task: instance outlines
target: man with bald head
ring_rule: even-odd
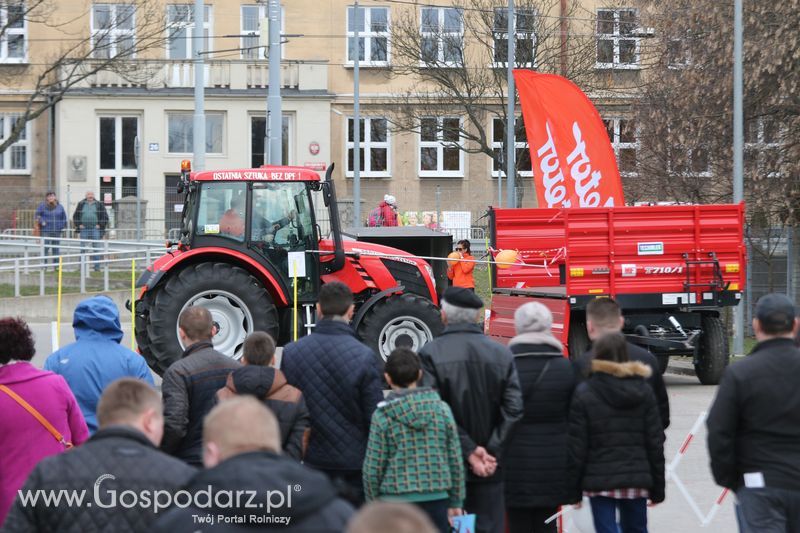
[[[203,419],[214,405],[216,392],[225,386],[228,374],[234,369],[240,366],[238,362],[213,349],[212,339],[214,326],[210,312],[206,308],[199,306],[190,306],[183,311],[178,320],[179,338],[185,349],[180,359],[169,367],[163,377],[162,390],[164,405],[165,429],[162,449],[191,464],[198,466],[202,464],[202,429]]]
[[[192,532],[221,532],[252,531],[257,528],[287,532],[313,531],[322,533],[343,531],[354,510],[348,503],[338,497],[336,489],[324,474],[308,468],[281,454],[281,441],[278,423],[274,414],[253,396],[242,396],[223,401],[206,416],[203,428],[203,460],[206,470],[197,474],[185,489],[194,496],[195,505],[210,501],[210,507],[192,507],[172,510],[156,523],[154,530],[171,533]],[[198,523],[197,516],[210,516],[209,522]],[[217,495],[238,494],[232,501]],[[212,497],[204,500],[209,491]]]

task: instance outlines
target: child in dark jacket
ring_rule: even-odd
[[[645,364],[628,360],[625,339],[621,333],[612,333],[599,338],[594,345],[595,355],[591,365],[592,373],[588,380],[578,386],[573,396],[570,414],[568,445],[568,469],[573,491],[573,501],[580,501],[582,493],[590,498],[595,528],[598,533],[615,532],[630,533],[647,532],[647,502],[660,503],[665,499],[664,436],[654,392],[645,380],[652,370]],[[616,521],[617,509],[620,514],[619,530]]]
[[[248,336],[243,345],[242,367],[235,370],[228,375],[225,387],[217,391],[217,400],[221,401],[237,395],[250,394],[262,401],[277,417],[281,434],[283,452],[288,456],[298,461],[302,460],[305,451],[310,420],[310,415],[301,391],[288,384],[284,374],[273,366],[276,343],[270,335],[264,332],[255,332]]]
[[[417,354],[406,348],[398,348],[391,353],[385,365],[385,378],[393,391],[384,402],[379,403],[373,415],[363,470],[364,489],[367,501],[376,499],[414,503],[427,513],[437,528],[446,533],[450,531],[448,514],[460,514],[465,496],[465,477],[461,447],[454,419],[449,407],[433,389],[425,387],[417,388],[417,382],[421,377],[421,364]]]

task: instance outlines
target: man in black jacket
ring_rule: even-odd
[[[272,366],[276,349],[275,341],[268,333],[258,331],[248,336],[243,345],[242,367],[229,374],[224,388],[217,392],[217,398],[221,401],[239,395],[251,395],[262,401],[276,416],[279,423],[283,452],[288,456],[299,461],[303,459],[309,426],[310,416],[301,391],[288,384],[284,374]]]
[[[195,469],[157,450],[163,431],[163,419],[161,399],[156,391],[144,381],[124,377],[109,385],[100,399],[97,411],[99,429],[85,444],[68,452],[43,459],[32,472],[22,490],[23,495],[40,495],[38,502],[26,504],[18,497],[5,523],[4,532],[89,532],[98,531],[147,532],[160,511],[164,511],[170,497],[194,475]],[[42,497],[47,492],[84,494],[83,504],[68,504],[66,499],[57,505],[47,505]]]
[[[508,349],[486,337],[477,321],[483,301],[470,290],[451,286],[444,293],[442,305],[442,317],[446,327],[440,336],[424,346],[419,353],[424,371],[423,384],[437,388],[441,397],[451,408],[458,428],[463,455],[469,466],[465,507],[468,512],[477,514],[476,532],[504,532],[504,492],[502,471],[503,453],[513,429],[523,415],[522,398],[519,382],[512,355]]]
[[[202,420],[215,404],[217,391],[225,386],[228,374],[240,366],[236,361],[213,349],[212,339],[214,326],[210,312],[202,306],[192,306],[183,311],[178,319],[179,335],[182,343],[186,348],[181,359],[172,364],[163,375],[162,389],[165,423],[162,449],[191,464],[198,466],[202,465]]]
[[[757,301],[753,328],[758,342],[749,357],[726,368],[707,420],[708,444],[712,472],[717,483],[736,492],[738,502],[737,514],[741,532],[775,532],[800,531],[800,388],[800,350],[793,344],[793,333],[799,326],[794,304],[783,294],[768,294]]]
[[[79,202],[73,215],[73,228],[78,231],[85,254],[91,248],[98,249],[108,224],[108,215],[104,205],[95,199],[93,191],[88,191],[85,196],[85,199]],[[92,256],[95,271],[99,270],[98,256]]]
[[[169,533],[275,531],[286,533],[300,532],[341,533],[354,512],[353,507],[338,497],[335,488],[325,475],[280,454],[281,446],[278,424],[274,415],[260,402],[252,397],[244,396],[224,401],[213,409],[205,419],[203,433],[203,460],[207,469],[197,474],[188,484],[186,491],[193,495],[190,506],[169,511],[153,526],[152,531]]]
[[[587,330],[590,340],[594,341],[603,335],[621,332],[624,324],[624,319],[619,306],[616,301],[610,298],[598,298],[593,300],[587,305],[586,312]],[[647,381],[651,386],[655,395],[662,424],[665,431],[670,423],[670,411],[668,394],[655,356],[644,348],[628,342],[627,347],[629,361],[636,361],[646,364],[652,371]],[[591,349],[574,362],[583,378],[588,375],[593,355]]]

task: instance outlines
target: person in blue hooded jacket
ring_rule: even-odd
[[[44,369],[51,371],[64,377],[76,398],[91,434],[98,429],[96,410],[99,399],[106,387],[115,380],[125,377],[131,377],[141,379],[150,384],[154,384],[151,372],[142,356],[120,345],[123,336],[118,308],[108,296],[100,295],[82,301],[77,305],[73,317],[73,327],[76,341],[63,347],[49,356],[44,365]]]

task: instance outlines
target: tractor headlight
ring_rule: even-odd
[[[428,275],[431,279],[434,286],[435,289],[436,287],[436,279],[434,275],[434,271],[430,265],[426,263],[424,266],[426,271]]]

